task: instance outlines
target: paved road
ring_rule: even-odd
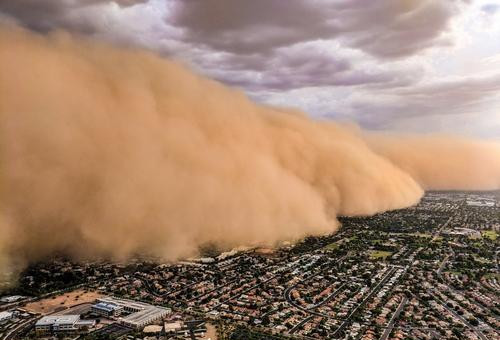
[[[313,306],[308,308],[309,310],[314,309],[316,309],[320,307],[329,301],[337,296],[342,290],[345,287],[346,283],[343,283],[341,286],[326,298],[322,301]]]
[[[212,310],[214,310],[221,306],[221,305],[226,303],[239,297],[242,295],[246,294],[249,292],[270,281],[277,277],[277,275],[273,275],[273,276],[252,286],[241,292],[221,302],[212,308]]]
[[[296,331],[300,329],[300,327],[301,327],[315,317],[311,316],[309,316],[303,320],[295,326],[289,331],[289,334],[294,334]]]
[[[437,239],[440,235],[443,229],[448,226],[448,225],[452,220],[454,216],[453,214],[439,229],[435,232],[433,237],[431,241],[436,241]]]
[[[307,313],[317,315],[315,316],[319,316],[327,318],[332,318],[329,315],[317,312],[313,310],[308,309],[294,302],[290,297],[290,294],[291,290],[295,287],[290,287],[286,289],[284,293],[284,296],[288,303],[295,307],[296,308],[301,310]]]
[[[397,271],[393,268],[391,268],[388,272],[378,283],[362,301],[354,308],[348,316],[337,329],[333,332],[332,337],[336,337],[338,334],[340,332],[345,328],[354,314],[370,299],[389,278],[393,276],[394,272]]]
[[[500,271],[500,269],[498,255],[500,251],[500,250],[497,250],[495,253],[495,260],[497,271]]]
[[[479,337],[480,339],[484,340],[488,340],[488,339],[478,328],[473,326],[464,318],[458,314],[452,309],[447,306],[443,303],[441,303],[442,306],[459,319],[468,327],[474,331]]]
[[[314,311],[314,309],[318,307],[319,306],[314,306],[310,308],[306,308],[296,303],[292,300],[290,296],[291,292],[298,284],[306,282],[321,274],[323,272],[319,271],[321,272],[316,273],[304,280],[302,280],[298,282],[292,286],[289,287],[285,290],[283,295],[285,300],[290,304],[295,307],[307,313],[328,318],[332,318],[330,316],[325,314]],[[327,301],[330,297],[325,300],[322,303]],[[333,294],[337,293],[337,292],[340,288],[338,290]]]
[[[223,304],[251,291],[268,282],[276,278],[280,272],[287,270],[291,270],[298,267],[298,261],[295,261],[295,263],[292,263],[291,266],[287,265],[288,266],[280,266],[271,272],[272,276],[265,280],[260,282],[241,292],[236,295],[229,298],[221,302],[212,308],[212,311],[219,307]],[[196,298],[199,299],[208,294],[216,290],[217,290],[237,281],[238,279],[232,281],[216,288],[208,292],[203,295]]]
[[[200,300],[206,296],[216,291],[218,291],[238,281],[242,281],[238,279],[234,279],[212,289],[204,293],[203,294],[188,300],[187,301],[187,302],[191,302],[196,300]]]
[[[403,297],[403,298],[394,314],[392,316],[387,328],[380,339],[381,340],[386,340],[389,336],[394,326],[395,321],[403,309],[407,302],[407,297]]]
[[[14,339],[18,333],[30,327],[35,323],[38,318],[34,318],[36,319],[31,318],[31,319],[25,321],[7,332],[2,339],[7,340]]]
[[[437,274],[440,275],[441,275],[442,271],[444,268],[450,256],[448,253],[448,256],[447,254],[441,263],[437,271]]]
[[[483,310],[489,310],[489,308],[481,303],[480,303],[473,298],[467,298],[467,300],[478,307]],[[447,284],[446,282],[445,284],[449,290],[456,294],[463,295],[463,292],[455,289]],[[494,326],[494,325],[489,324],[489,322],[484,322],[487,324],[498,333],[500,334],[500,331],[496,330]],[[442,278],[442,274],[440,270],[438,270],[437,273]],[[454,258],[455,254],[453,251],[452,255]],[[495,314],[493,310],[491,312]],[[496,319],[497,318],[496,315],[495,316]],[[449,257],[448,255],[447,258]]]
[[[449,312],[452,314],[469,328],[474,331],[479,338],[483,340],[488,340],[488,338],[476,327],[470,324],[467,320],[450,308],[432,292],[433,291],[428,290],[428,293],[430,293],[438,303],[442,306]]]

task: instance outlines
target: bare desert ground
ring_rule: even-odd
[[[215,326],[211,324],[207,323],[207,332],[204,337],[203,340],[217,340],[217,335]]]
[[[94,302],[97,298],[103,296],[96,292],[90,291],[86,292],[81,289],[72,292],[68,292],[60,295],[47,298],[34,302],[27,304],[25,308],[30,311],[45,314],[49,314],[62,311],[70,307],[78,304],[89,303]]]

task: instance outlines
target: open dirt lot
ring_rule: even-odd
[[[207,339],[213,340],[217,340],[217,335],[215,326],[214,326],[211,324],[207,323],[207,332],[203,340],[209,340]]]
[[[90,311],[91,309],[92,303],[82,303],[84,304],[79,304],[75,306],[61,311],[53,314],[60,315],[79,315],[84,314]]]
[[[39,313],[44,314],[49,314],[57,312],[61,315],[61,312],[70,307],[79,304],[86,303],[90,303],[94,302],[97,298],[103,296],[100,294],[92,291],[85,293],[84,290],[78,290],[66,293],[57,296],[51,297],[27,304],[25,308],[30,311]]]

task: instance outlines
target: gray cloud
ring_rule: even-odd
[[[175,10],[168,20],[175,25],[185,29],[186,39],[194,43],[207,45],[212,48],[241,54],[254,53],[263,53],[278,47],[316,39],[329,39],[341,37],[346,44],[379,57],[400,57],[410,55],[434,45],[447,28],[449,21],[458,10],[461,0],[411,0],[407,1],[381,0],[367,2],[362,0],[337,1],[327,0],[313,0],[309,1],[295,0],[282,1],[278,0],[176,0]]]
[[[259,101],[288,106],[298,106],[318,117],[330,117],[354,120],[366,127],[381,129],[402,126],[406,129],[415,122],[425,128],[435,128],[427,122],[436,120],[438,115],[468,115],[472,117],[499,102],[498,94],[500,90],[496,76],[454,77],[452,73],[442,72],[442,81],[437,79],[427,57],[434,52],[433,48],[453,45],[456,38],[448,34],[452,20],[466,14],[468,8],[491,19],[500,6],[493,3],[467,7],[471,0],[267,0],[30,0],[0,0],[0,21],[16,21],[37,31],[47,31],[60,28],[125,45],[137,45],[148,48],[188,64],[199,72],[223,82],[240,88]],[[471,118],[464,118],[460,126],[470,125]]]
[[[265,91],[279,92],[309,87],[343,87],[378,87],[386,89],[415,85],[423,76],[423,69],[414,65],[400,66],[392,61],[410,57],[432,46],[451,44],[444,35],[452,18],[459,13],[460,5],[469,1],[454,0],[438,1],[423,0],[397,1],[389,0],[365,1],[359,0],[339,1],[323,0],[303,1],[257,0],[253,1],[239,0],[226,1],[222,0],[174,0],[173,10],[166,20],[170,24],[183,30],[180,40],[198,47],[199,52],[191,55],[193,64],[198,66],[203,72],[226,83],[258,94],[261,99],[266,97]]]
[[[488,14],[495,14],[500,10],[500,6],[499,4],[491,3],[489,4],[488,4],[481,6],[481,11]]]
[[[451,43],[442,38],[443,33],[447,30],[450,19],[458,12],[460,1],[451,0],[439,1],[427,0],[397,1],[390,0],[382,1],[369,1],[356,0],[354,1],[345,1],[342,9],[340,18],[343,22],[342,27],[346,43],[378,57],[388,58],[408,56],[438,44]]]
[[[245,55],[258,53],[265,54],[277,48],[320,39],[340,39],[344,45],[359,49],[374,56],[388,58],[409,56],[438,43],[447,43],[442,38],[442,34],[447,28],[449,20],[458,12],[459,4],[467,0],[408,0],[403,2],[392,0],[379,0],[367,2],[362,0],[286,0],[168,0],[170,14],[166,16],[167,23],[183,30],[183,40],[189,43],[207,47],[213,50]],[[90,17],[83,20],[77,16],[70,16],[72,12],[89,6],[115,3],[124,8],[149,1],[147,0],[15,0],[0,0],[0,11],[13,17],[26,26],[36,30],[43,31],[61,27],[75,31],[93,34],[97,24]]]
[[[415,100],[424,101],[433,100],[433,104],[440,103],[449,106],[458,100],[463,103],[473,103],[485,97],[500,95],[500,74],[492,74],[492,75],[480,77],[463,77],[458,79],[442,81],[425,85],[403,89],[395,92]]]
[[[69,17],[72,11],[95,5],[101,5],[114,3],[122,7],[127,7],[146,2],[149,0],[13,0],[0,0],[0,12],[12,17],[25,26],[38,31],[46,31],[58,28],[64,28],[83,33],[93,33],[95,29],[93,22],[88,20],[77,20]]]
[[[278,0],[256,0],[252,1],[240,0],[225,1],[221,0],[197,0],[183,1],[177,1],[174,13],[169,19],[176,25],[186,29],[188,40],[235,53],[247,53],[264,52],[274,48],[308,40],[331,36],[337,31],[334,24],[325,22],[325,14],[320,10],[320,1],[289,0],[285,2]]]
[[[492,75],[477,77],[464,77],[433,82],[396,89],[388,90],[384,89],[370,93],[364,93],[353,99],[350,103],[350,110],[357,112],[357,116],[363,125],[377,129],[382,129],[401,126],[403,121],[418,121],[423,124],[416,127],[428,130],[435,128],[440,129],[454,129],[453,118],[461,116],[463,121],[474,122],[478,124],[484,124],[478,113],[485,107],[491,107],[495,101],[500,100],[500,72]],[[431,126],[425,124],[425,120],[430,121],[443,121],[446,126],[441,125]],[[411,127],[405,124],[405,130]],[[434,118],[438,116],[442,118]]]
[[[368,85],[375,84],[386,86],[395,86],[409,83],[415,81],[415,73],[403,76],[396,70],[374,69],[370,70],[357,67],[347,56],[343,56],[339,53],[333,54],[329,51],[324,49],[321,44],[305,43],[276,49],[272,52],[265,55],[256,54],[245,56],[234,54],[219,54],[217,58],[209,60],[205,57],[194,62],[208,70],[211,76],[224,82],[232,85],[244,88],[250,91],[256,91],[264,89],[278,91],[307,87]]]

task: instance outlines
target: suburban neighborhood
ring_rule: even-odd
[[[138,259],[128,263],[95,262],[71,262],[62,258],[35,264],[23,272],[16,287],[1,299],[0,334],[1,339],[50,338],[109,339],[215,339],[471,339],[500,339],[500,274],[498,267],[500,220],[500,193],[429,192],[417,206],[367,217],[340,218],[342,226],[336,234],[318,237],[309,237],[295,244],[283,243],[276,247],[242,248],[220,253],[215,245],[207,245],[202,251],[202,256],[173,263],[162,263],[157,259]]]

